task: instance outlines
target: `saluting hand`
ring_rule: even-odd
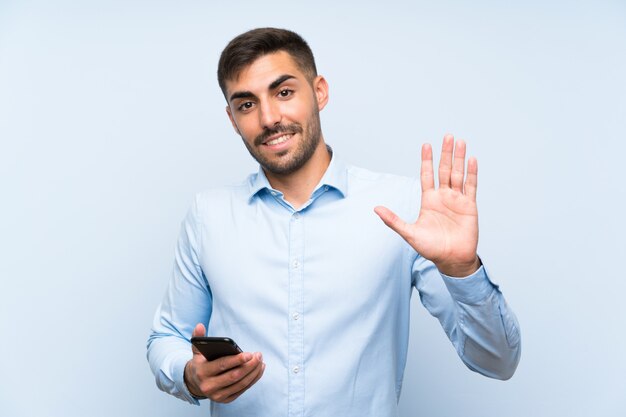
[[[466,175],[465,164],[466,144],[460,140],[455,143],[453,135],[446,135],[444,139],[439,167],[439,188],[435,188],[433,166],[432,149],[429,144],[423,144],[421,154],[421,184],[422,192],[420,213],[415,223],[411,224],[405,222],[389,209],[379,206],[374,209],[385,224],[402,236],[419,254],[435,263],[440,272],[453,277],[464,277],[476,271],[481,264],[476,253],[478,241],[478,216],[476,202],[477,176],[477,160],[473,157],[468,160]]]

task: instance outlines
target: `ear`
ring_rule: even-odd
[[[231,111],[230,106],[227,105],[226,107],[226,111],[233,127],[237,134],[241,136],[240,132],[232,115]]]
[[[324,108],[328,101],[329,97],[329,87],[327,82],[323,76],[318,75],[313,81],[313,89],[315,93],[318,106],[318,110],[320,111]]]

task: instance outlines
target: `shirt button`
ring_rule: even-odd
[[[300,215],[297,211],[293,216],[295,219],[299,219],[300,217]]]
[[[292,316],[294,320],[298,320],[299,318],[299,314],[296,312],[295,314],[294,312]]]
[[[293,264],[293,268],[296,269],[299,267],[299,262],[296,260],[294,260],[292,266]]]
[[[295,366],[293,369],[293,373],[297,374],[299,371],[300,370],[298,366]]]

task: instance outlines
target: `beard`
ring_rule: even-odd
[[[308,162],[313,155],[321,140],[321,126],[318,109],[315,109],[308,121],[306,130],[305,131],[299,123],[294,123],[286,125],[277,125],[271,129],[267,129],[253,140],[253,144],[251,146],[246,139],[242,137],[244,144],[253,158],[267,171],[276,175],[289,175],[298,170]],[[263,146],[263,142],[269,137],[279,133],[285,133],[300,134],[301,140],[297,144],[296,148],[290,151],[285,151],[275,154],[279,158],[270,159],[263,155],[257,148]]]

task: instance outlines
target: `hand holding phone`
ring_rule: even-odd
[[[190,393],[197,398],[209,398],[215,402],[228,403],[236,399],[260,379],[265,369],[261,353],[242,352],[230,338],[205,338],[206,333],[204,325],[198,324],[193,330],[192,341],[193,358],[187,362],[184,371],[184,381]],[[209,360],[201,350],[206,350],[208,357],[220,356],[216,359]]]

